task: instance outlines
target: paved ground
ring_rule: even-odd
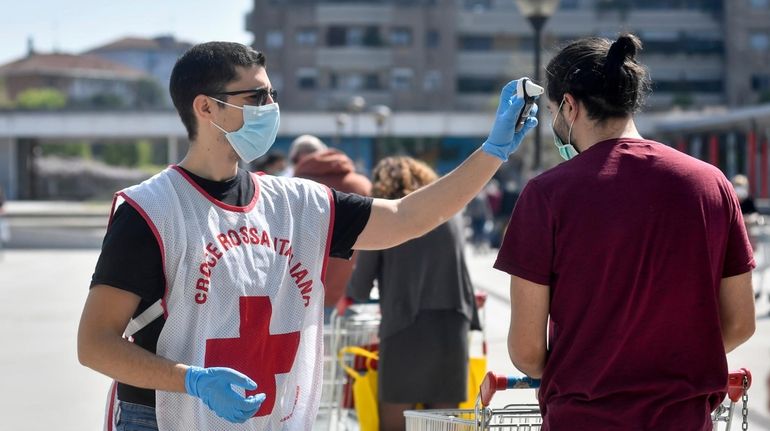
[[[0,352],[0,368],[4,371],[0,380],[0,416],[3,422],[2,429],[17,430],[94,430],[100,427],[104,400],[109,383],[107,379],[78,365],[75,340],[79,316],[98,251],[91,250],[7,250],[0,258],[0,337],[4,345]],[[491,292],[487,313],[490,347],[490,369],[504,373],[515,373],[508,359],[505,342],[508,322],[508,276],[491,269],[492,255],[470,256],[470,270],[477,285]],[[770,370],[770,319],[759,319],[757,332],[751,341],[729,356],[731,368],[748,367],[754,372],[755,385],[751,393],[752,430],[770,430],[770,416],[767,411],[767,392],[764,381]],[[523,390],[497,397],[495,404],[535,401],[533,391]],[[764,298],[758,306],[764,314],[770,306]]]

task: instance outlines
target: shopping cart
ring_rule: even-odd
[[[372,351],[377,350],[379,343],[378,333],[381,319],[379,305],[375,303],[353,304],[351,300],[343,299],[331,316],[329,324],[324,327],[324,377],[321,404],[314,429],[334,431],[359,430],[358,422],[353,404],[352,379],[343,369],[342,365],[364,372],[368,364],[364,358],[345,353],[340,364],[338,356],[343,348],[353,346]]]
[[[543,423],[538,405],[532,404],[509,405],[499,409],[490,408],[489,405],[495,392],[501,390],[523,388],[539,388],[539,381],[528,378],[505,377],[488,372],[482,384],[474,409],[459,409],[408,411],[404,413],[407,431],[477,431],[494,430],[539,431]],[[730,374],[728,380],[728,399],[712,413],[713,428],[718,431],[720,422],[725,424],[725,431],[730,429],[734,407],[739,400],[743,400],[742,419],[744,431],[748,426],[747,417],[748,413],[747,406],[748,398],[747,391],[751,383],[751,373],[744,368]]]

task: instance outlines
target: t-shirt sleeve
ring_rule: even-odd
[[[332,193],[335,207],[335,212],[332,237],[329,255],[333,257],[348,259],[352,256],[352,248],[368,222],[371,212],[373,199],[355,194],[342,192],[332,189]]]
[[[731,189],[728,189],[730,194],[730,205],[732,213],[731,220],[731,225],[729,229],[727,243],[724,265],[722,273],[723,278],[731,277],[751,271],[756,265],[753,256],[753,252],[744,221],[739,202]]]
[[[514,208],[501,248],[494,266],[497,269],[538,284],[549,285],[554,251],[554,233],[553,218],[545,197],[538,189],[533,181],[530,181],[524,189]]]
[[[99,283],[131,292],[141,297],[143,301],[154,302],[161,298],[165,292],[165,279],[160,248],[155,237],[144,219],[129,203],[123,203],[117,209],[103,240],[102,249],[91,282],[91,288]]]

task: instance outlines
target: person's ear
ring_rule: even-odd
[[[579,111],[579,105],[577,100],[569,93],[565,93],[564,97],[565,101],[562,110],[563,114],[567,120],[568,124],[572,124],[577,118]]]
[[[207,96],[201,94],[195,97],[193,101],[193,110],[197,118],[204,120],[209,121],[214,119],[214,114],[218,109],[217,102]]]

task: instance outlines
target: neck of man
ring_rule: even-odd
[[[589,148],[596,144],[607,140],[624,138],[643,139],[636,127],[632,116],[618,119],[610,119],[604,122],[600,125],[596,123],[592,123],[591,127],[586,130],[582,134],[573,130],[573,136],[578,144],[581,152],[585,151]],[[582,143],[590,143],[588,146]]]
[[[209,139],[205,139],[199,138],[192,142],[188,151],[184,158],[178,165],[198,176],[213,181],[224,181],[232,178],[236,176],[238,170],[239,158],[225,138],[223,136],[221,140],[217,138]]]

